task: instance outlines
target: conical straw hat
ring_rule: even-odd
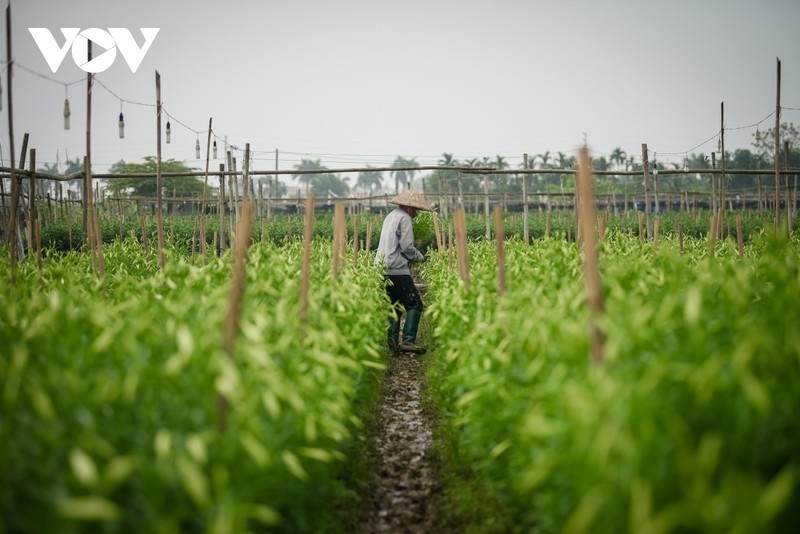
[[[413,189],[409,189],[392,198],[389,202],[390,203],[403,206],[407,206],[430,212],[435,212],[433,208],[420,191]]]

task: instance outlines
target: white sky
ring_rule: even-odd
[[[643,142],[661,161],[681,163],[685,151],[709,153],[717,148],[721,102],[725,101],[726,149],[750,148],[755,125],[775,110],[777,57],[782,61],[782,106],[798,108],[784,111],[783,121],[800,124],[800,0],[558,0],[281,0],[253,1],[11,0],[13,55],[18,64],[59,81],[55,83],[16,68],[13,81],[15,146],[18,153],[26,131],[41,163],[84,156],[86,144],[86,75],[68,55],[54,75],[26,28],[46,27],[62,45],[61,27],[129,27],[140,46],[143,40],[138,27],[158,27],[160,31],[135,75],[120,56],[98,79],[122,99],[150,105],[123,104],[125,139],[118,139],[119,99],[97,85],[93,94],[92,157],[95,172],[103,172],[120,159],[133,163],[156,153],[155,70],[161,72],[163,105],[172,118],[172,144],[162,146],[162,157],[185,161],[191,166],[204,167],[206,132],[210,116],[215,134],[242,148],[250,142],[255,169],[274,169],[274,150],[280,149],[280,169],[291,169],[302,157],[319,158],[328,168],[389,165],[397,155],[414,158],[421,164],[435,164],[445,151],[460,159],[502,156],[516,168],[525,153],[564,152],[572,156],[585,137],[594,156],[607,155],[617,146],[640,159]],[[0,133],[4,164],[8,165],[7,73],[3,69]],[[72,111],[71,130],[63,131],[64,83],[78,81],[67,89]],[[194,146],[198,135],[176,121],[200,131],[203,160],[195,160]],[[762,131],[775,125],[772,116],[759,124]],[[5,37],[0,46],[5,61]],[[221,159],[210,164],[216,171]]]

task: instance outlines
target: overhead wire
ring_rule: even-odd
[[[279,151],[280,155],[306,156],[312,158],[362,158],[360,159],[339,159],[336,163],[349,164],[360,164],[386,166],[392,165],[379,158],[392,158],[393,164],[398,156],[386,154],[356,154],[348,153]],[[69,82],[64,82],[50,76],[43,74],[12,60],[18,68],[42,79],[68,87],[82,82],[86,79],[82,78]],[[135,101],[123,98],[110,88],[98,77],[94,75],[93,80],[121,103],[156,108],[156,104]],[[718,132],[688,150],[676,152],[657,152],[662,156],[683,156],[687,159],[689,154],[718,137],[721,133]],[[200,130],[193,128],[173,115],[162,104],[162,110],[168,118],[198,136],[209,130],[205,129]],[[229,141],[226,137],[220,137],[212,128],[211,133],[215,140],[224,142],[228,149],[235,152],[244,152],[240,145]],[[752,124],[735,127],[723,127],[722,131],[733,131],[756,127],[774,115],[776,111],[772,111],[759,121]],[[255,156],[273,154],[275,150],[251,150],[250,154],[253,165],[257,161],[274,161],[274,158],[259,158]],[[441,161],[441,156],[419,156],[410,157],[411,160],[435,160],[438,165]],[[590,153],[598,157],[610,157],[610,154],[590,149]],[[503,157],[508,162],[517,162],[522,156]],[[283,157],[280,161],[287,162],[300,162],[304,159],[287,158]],[[799,111],[800,108],[783,106],[781,110]],[[471,158],[467,157],[460,160],[467,161],[481,158]],[[9,62],[4,62],[3,71],[8,67]],[[656,151],[648,150],[654,154]],[[452,160],[458,161],[457,157]],[[636,159],[635,155],[631,156]]]

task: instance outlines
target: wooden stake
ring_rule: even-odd
[[[105,275],[103,246],[102,231],[99,214],[97,212],[96,208],[93,208],[92,214],[95,227],[94,229],[96,254],[97,258],[98,273],[101,280],[103,280]]]
[[[645,198],[644,207],[646,222],[647,234],[647,238],[650,239],[652,235],[651,224],[650,192],[650,181],[649,164],[647,144],[643,142],[642,147],[642,157],[643,165],[642,163],[645,185]]]
[[[300,318],[301,328],[304,329],[307,321],[308,307],[308,296],[309,288],[311,248],[313,237],[314,215],[314,205],[315,199],[313,193],[310,193],[306,200],[306,205],[304,226],[303,249],[303,253],[301,269],[300,302]]]
[[[33,175],[36,169],[36,150],[32,148],[30,151],[30,165],[31,175],[29,179],[29,190],[28,225],[28,243],[30,253],[35,253],[35,222],[38,217],[35,204],[35,193],[36,189],[35,184],[35,179]]]
[[[497,247],[497,271],[498,295],[502,297],[506,292],[506,270],[504,248],[504,238],[505,240],[503,207],[498,205],[494,207],[495,229],[495,236]]]
[[[252,206],[250,201],[245,201],[237,230],[237,244],[233,270],[230,303],[224,326],[222,345],[222,356],[233,361],[235,344],[239,328],[241,310],[244,295],[246,276],[246,265],[248,248],[250,243],[250,231],[252,224]],[[227,414],[229,410],[229,404],[225,395],[220,392],[217,396],[218,414],[218,431],[225,432],[227,425]]]
[[[788,233],[791,235],[793,229],[792,206],[792,199],[790,181],[790,175],[786,174],[785,180],[786,188],[786,204],[787,226]],[[784,168],[789,169],[789,142],[784,139]]]
[[[602,363],[604,356],[605,337],[598,323],[604,308],[597,250],[592,226],[595,219],[595,201],[588,149],[584,147],[580,150],[579,159],[580,164],[577,178],[580,184],[579,191],[581,196],[580,205],[583,213],[580,218],[582,227],[585,273],[587,288],[587,298],[590,314],[589,322],[590,340],[590,346],[592,361],[597,364]]]
[[[197,237],[198,224],[198,220],[195,216],[194,223],[191,250],[191,259],[194,263],[196,249]]]
[[[654,249],[658,249],[659,232],[660,222],[660,218],[656,218],[654,224],[654,242],[653,240]]]
[[[739,259],[743,258],[744,253],[743,248],[743,240],[742,225],[741,216],[737,215],[736,218],[737,240],[738,245],[738,249]]]
[[[434,228],[437,245],[437,250],[440,258],[443,253],[443,247],[442,238],[439,227],[438,217],[436,213],[433,213],[433,218]]]
[[[639,237],[640,241],[644,241],[644,213],[640,212],[637,212],[638,217],[639,231]]]
[[[710,227],[708,247],[708,254],[710,258],[713,258],[715,253],[715,242],[717,233],[718,225],[718,216],[714,215],[711,220]]]
[[[448,222],[448,241],[447,246],[449,257],[449,269],[452,270],[453,268],[453,225]]]
[[[225,178],[224,174],[225,164],[219,164],[220,180],[219,214],[219,244],[220,256],[224,253],[225,247]]]
[[[528,194],[528,174],[524,173],[522,177],[523,213],[523,225],[524,243],[529,246],[530,243],[529,228],[529,217]],[[528,153],[523,153],[523,166],[524,170],[528,170]]]
[[[200,253],[205,257],[207,252],[205,236],[206,205],[207,195],[210,153],[211,138],[212,132],[212,116],[209,120],[207,139],[206,156],[204,179],[204,183],[201,207],[201,220],[200,225],[202,232],[202,239],[200,245]]]
[[[163,187],[161,171],[161,116],[162,112],[161,97],[161,85],[160,74],[156,70],[155,75],[156,86],[157,128],[157,151],[156,168],[157,190],[157,205],[156,209],[157,219],[158,255],[161,268],[164,271],[166,267],[166,260],[164,252],[164,242],[162,204],[162,187]]]
[[[207,263],[207,255],[206,232],[206,223],[205,218],[201,216],[200,225],[200,252],[203,257],[203,263]]]
[[[774,151],[775,173],[775,223],[774,230],[777,235],[779,230],[780,220],[780,160],[779,156],[780,138],[780,123],[781,107],[780,103],[781,97],[781,60],[777,59],[776,103],[774,135]]]
[[[36,222],[36,241],[37,259],[38,267],[40,278],[40,283],[43,283],[43,265],[42,256],[41,233],[41,228],[40,221],[37,217]]]
[[[353,251],[353,265],[354,271],[358,266],[359,236],[359,224],[358,217],[359,216],[355,215],[353,225],[354,229]]]
[[[470,276],[469,261],[465,217],[464,209],[463,207],[456,210],[455,215],[455,225],[456,243],[459,274],[467,289],[471,287]]]

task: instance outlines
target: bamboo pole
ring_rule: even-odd
[[[453,268],[453,227],[452,223],[448,222],[448,241],[447,246],[449,257],[449,269],[452,270]]]
[[[528,194],[528,174],[523,174],[522,184],[523,206],[523,226],[524,242],[526,245],[530,245],[529,226],[529,217]],[[528,153],[523,153],[523,167],[526,171],[528,167]]]
[[[193,264],[194,262],[196,251],[198,224],[198,220],[195,216],[193,231],[191,247],[191,260]]]
[[[654,234],[653,243],[654,249],[657,249],[658,247],[659,236],[660,220],[659,218],[656,218],[654,222]]]
[[[205,237],[205,231],[206,207],[210,156],[210,150],[212,130],[212,116],[209,120],[207,140],[205,169],[203,193],[201,205],[201,220],[200,225],[202,232],[202,239],[200,245],[200,252],[205,258],[207,251]]]
[[[786,204],[787,226],[789,235],[791,235],[793,228],[792,209],[791,202],[792,194],[791,196],[790,175],[786,173],[785,181],[786,179]],[[789,169],[789,144],[788,140],[784,140],[784,168]]]
[[[584,145],[579,154],[579,160],[580,164],[578,178],[580,185],[579,190],[582,197],[580,204],[582,212],[581,221],[583,241],[585,274],[587,286],[587,298],[590,314],[589,325],[592,361],[597,364],[603,363],[604,354],[605,336],[600,328],[598,322],[604,308],[598,257],[593,228],[592,228],[596,210],[588,150]],[[643,147],[643,153],[646,153],[646,147]]]
[[[39,273],[40,284],[44,284],[43,273],[42,248],[41,241],[41,230],[40,221],[37,217],[35,231],[36,229],[36,242],[37,258],[37,262]]]
[[[456,210],[455,215],[455,225],[456,243],[459,274],[468,290],[471,286],[466,228],[464,208],[462,207]]]
[[[714,214],[711,219],[709,235],[708,250],[708,257],[713,258],[715,254],[715,242],[718,229],[718,215]]]
[[[99,278],[104,281],[105,273],[105,269],[102,234],[100,219],[97,213],[97,209],[93,208],[92,214],[94,222],[94,236],[97,260],[98,272]]]
[[[337,279],[345,264],[345,252],[347,236],[345,217],[345,205],[341,203],[336,203],[334,209],[334,225],[332,265],[333,273],[333,278]]]
[[[647,143],[642,143],[642,163],[645,185],[645,204],[644,208],[646,221],[647,235],[647,240],[652,237],[651,215],[650,202],[650,180],[649,165]]]
[[[161,93],[161,82],[160,75],[157,70],[155,73],[156,87],[157,127],[157,157],[156,161],[157,201],[156,213],[157,217],[158,256],[162,271],[166,269],[166,260],[164,252],[164,243],[162,203],[162,185],[163,187],[161,172],[162,161],[161,154],[161,116],[162,112]]]
[[[84,247],[88,245],[91,256],[93,269],[99,276],[99,265],[97,255],[97,249],[95,245],[95,227],[93,218],[94,216],[94,209],[92,201],[92,195],[87,195],[85,199],[86,204],[89,208],[86,214],[87,216],[87,223],[85,236]],[[84,156],[84,169],[88,180],[91,180],[90,161],[88,156]]]
[[[308,312],[308,296],[309,288],[311,248],[313,237],[314,213],[314,194],[310,193],[306,200],[306,206],[304,222],[303,253],[301,268],[300,303],[300,317],[301,329],[305,329]]]
[[[89,223],[90,212],[93,208],[92,201],[92,178],[90,172],[85,172],[84,178],[83,201],[83,223],[84,243],[90,241],[89,237],[91,230]],[[93,73],[87,72],[87,99],[86,122],[86,158],[88,161],[88,169],[91,170],[91,119],[92,101]],[[92,61],[92,41],[89,39],[87,50],[87,63]]]
[[[236,233],[238,242],[234,261],[230,299],[230,303],[223,330],[222,351],[222,356],[229,361],[233,360],[236,339],[239,329],[241,311],[245,288],[247,254],[250,241],[250,228],[252,224],[252,204],[247,200],[243,205],[242,213]],[[220,392],[217,396],[218,416],[218,430],[222,433],[227,429],[227,416],[229,409],[229,402],[224,393]]]
[[[443,252],[443,247],[442,236],[440,231],[438,217],[435,212],[432,214],[433,218],[434,228],[437,245],[437,250],[440,257],[442,256]]]
[[[358,266],[359,237],[359,223],[358,216],[354,214],[353,225],[353,233],[354,237],[353,242],[353,265],[354,271]]]
[[[219,253],[220,257],[224,253],[225,247],[225,181],[224,174],[225,164],[219,164],[220,180],[219,214]],[[215,246],[215,254],[217,253]]]
[[[250,190],[249,165],[250,161],[250,144],[246,142],[245,146],[244,159],[242,167],[243,170],[242,175],[243,199],[248,199]]]
[[[491,230],[490,209],[489,204],[488,181],[488,176],[484,174],[483,178],[484,200],[484,214],[486,229],[486,239],[489,240],[491,239]]]
[[[35,202],[35,190],[36,192],[35,179],[33,176],[33,172],[35,172],[36,162],[36,149],[31,148],[30,151],[30,163],[31,175],[29,179],[29,199],[28,216],[28,246],[31,253],[35,252],[35,221],[37,217]]]
[[[780,181],[780,160],[779,156],[780,138],[780,116],[781,108],[780,104],[781,96],[781,61],[777,58],[777,71],[776,75],[777,79],[776,88],[776,103],[775,120],[774,143],[775,182],[775,215],[774,230],[776,234],[779,230],[780,220],[780,195],[779,191]]]
[[[743,258],[744,253],[743,248],[743,240],[742,225],[741,216],[737,214],[736,219],[737,238],[738,250],[739,259]]]
[[[506,271],[504,247],[505,233],[504,224],[503,207],[498,205],[494,207],[495,230],[495,235],[497,250],[497,272],[498,294],[501,297],[505,295],[507,287],[506,280]]]
[[[721,167],[720,184],[720,220],[724,220],[724,217],[726,209],[725,203],[727,186],[727,182],[725,170],[725,157],[724,112],[724,102],[721,102],[720,109],[720,136],[721,156],[720,169]],[[722,226],[720,223],[720,230]]]

